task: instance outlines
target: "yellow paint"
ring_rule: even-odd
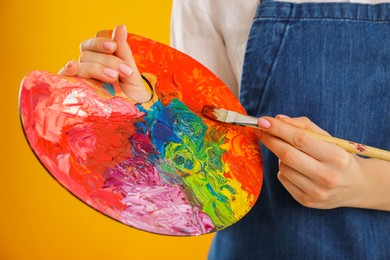
[[[238,220],[242,218],[251,208],[250,202],[248,199],[248,194],[246,191],[242,190],[241,185],[237,180],[238,179],[233,178],[227,183],[238,193],[234,195],[234,199],[231,203],[230,205],[232,210],[235,214],[235,219]],[[231,197],[231,192],[225,189],[220,192],[226,196]]]
[[[0,142],[1,152],[1,173],[0,206],[0,259],[8,260],[31,259],[73,259],[205,259],[212,235],[188,238],[180,238],[155,235],[129,228],[106,217],[86,206],[71,195],[51,178],[37,160],[26,143],[20,125],[17,106],[19,84],[25,74],[31,70],[40,69],[56,72],[71,59],[77,59],[79,54],[79,45],[81,41],[92,36],[101,29],[111,29],[118,24],[126,24],[128,31],[148,37],[169,44],[169,24],[171,1],[163,0],[136,1],[132,0],[123,1],[79,0],[58,1],[40,0],[31,1],[13,0],[0,0],[1,48],[1,105],[2,117]]]

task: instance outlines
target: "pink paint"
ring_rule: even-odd
[[[366,146],[363,144],[352,142],[350,141],[349,143],[355,146],[355,149],[360,152],[366,152],[367,150]]]

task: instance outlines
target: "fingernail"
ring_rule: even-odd
[[[132,68],[125,64],[119,64],[118,68],[120,69],[118,70],[127,76],[130,76],[132,74],[133,70]]]
[[[280,114],[275,117],[277,118],[283,118],[281,119],[286,118],[291,118],[289,116],[281,114]]]
[[[69,61],[65,66],[64,69],[68,70],[69,69],[73,67],[73,64],[74,60]]]
[[[110,77],[113,78],[117,78],[118,76],[118,72],[110,68],[104,68],[103,70],[104,74],[105,74]]]
[[[259,118],[258,121],[258,125],[262,128],[269,128],[271,125],[271,123],[267,120],[263,118]]]
[[[103,47],[108,50],[113,51],[115,49],[116,45],[114,42],[107,41],[103,43]]]

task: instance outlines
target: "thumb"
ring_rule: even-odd
[[[112,40],[117,43],[117,48],[114,55],[123,60],[125,63],[119,65],[119,81],[122,89],[126,95],[132,99],[137,102],[146,102],[150,100],[151,96],[148,90],[144,86],[142,77],[138,70],[130,48],[127,42],[127,38],[128,34],[125,25],[118,25],[114,30],[112,34]]]
[[[127,35],[128,37],[126,26],[124,25],[118,25],[114,30],[112,34],[112,40],[116,42],[117,44],[117,48],[114,54],[116,56],[124,61],[129,65],[135,70],[137,70],[137,67],[133,57],[132,54],[131,50],[127,42]]]
[[[76,60],[70,60],[63,68],[62,67],[58,73],[59,75],[64,76],[75,76],[77,75],[79,66],[78,67],[78,62],[74,61]]]

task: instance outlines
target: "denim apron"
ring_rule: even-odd
[[[244,63],[241,87],[241,101],[249,114],[256,116],[283,114],[293,117],[306,116],[332,135],[386,149],[390,149],[390,4],[371,5],[344,3],[306,3],[300,4],[270,1],[262,1],[257,10],[248,40]],[[252,210],[240,221],[231,227],[216,234],[209,255],[210,259],[384,259],[390,259],[390,212],[351,208],[340,208],[329,210],[319,210],[304,207],[295,201],[277,179],[278,160],[268,149],[262,147],[264,165],[264,184],[258,201]]]

